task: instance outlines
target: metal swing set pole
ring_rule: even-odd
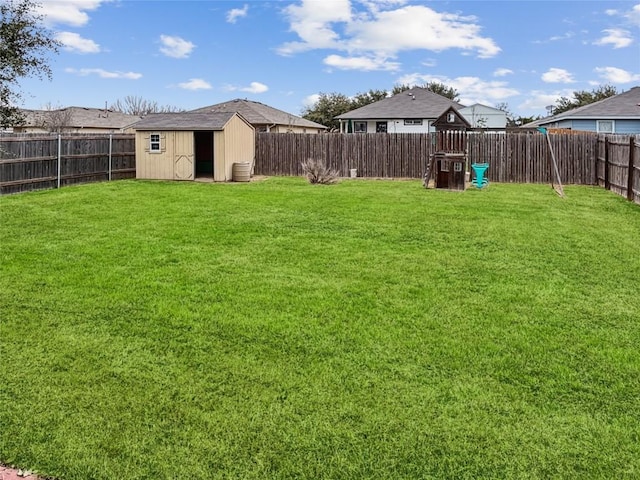
[[[551,155],[553,166],[554,171],[556,178],[558,187],[556,190],[553,179],[551,183],[553,189],[557,192],[559,196],[564,197],[564,193],[556,160],[554,152],[548,133],[547,129],[543,127],[538,127],[537,130],[543,134],[546,138],[547,142]]]

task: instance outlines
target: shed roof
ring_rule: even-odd
[[[326,129],[327,127],[320,124],[258,102],[245,99],[236,99],[229,101],[200,108],[190,111],[190,113],[238,112],[248,121],[254,125],[273,124],[311,128]]]
[[[137,130],[183,130],[187,131],[194,130],[223,130],[225,126],[236,113],[232,112],[204,113],[196,113],[183,112],[179,113],[172,113],[150,114],[145,117],[133,126]],[[241,118],[243,116],[237,115]]]
[[[415,87],[400,93],[365,106],[340,115],[335,118],[340,119],[381,119],[414,118],[437,118],[447,109],[452,106],[457,109],[462,108],[462,105],[445,97],[420,87]]]

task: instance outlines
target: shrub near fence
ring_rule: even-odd
[[[135,177],[135,136],[130,134],[51,135],[34,134],[30,135],[0,135],[0,194],[15,193],[24,191],[53,188],[73,184]]]
[[[300,163],[309,158],[321,160],[347,177],[350,169],[356,168],[360,177],[398,177],[421,178],[426,170],[430,155],[435,152],[438,144],[444,144],[436,137],[442,133],[408,134],[323,134],[317,135],[257,133],[255,173],[265,175],[302,175]],[[490,181],[532,183],[551,183],[551,155],[546,137],[538,133],[496,133],[470,132],[465,134],[469,163],[490,163],[488,174]],[[597,135],[592,133],[578,134],[556,134],[550,136],[563,183],[595,185],[597,181],[596,163],[597,157]],[[450,135],[455,132],[443,132]]]

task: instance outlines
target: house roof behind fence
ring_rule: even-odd
[[[114,129],[122,129],[127,127],[140,120],[140,116],[126,114],[108,109],[104,109],[72,106],[64,108],[52,110],[22,110],[25,120],[25,126],[32,127],[48,128],[52,126],[60,126],[77,129],[88,128]]]
[[[537,120],[522,126],[527,128],[568,119],[640,119],[640,86],[636,86],[625,92],[555,115]]]
[[[254,125],[271,125],[271,124],[309,128],[326,129],[327,127],[320,124],[258,102],[245,99],[235,99],[233,100],[193,110],[187,113],[239,112],[247,121]]]
[[[419,87],[415,87],[411,89],[362,107],[340,115],[335,118],[340,119],[389,119],[418,118],[422,119],[429,118],[437,118],[446,110],[452,106],[457,109],[462,108],[461,104],[441,95],[432,92],[424,88]]]

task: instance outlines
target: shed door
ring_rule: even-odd
[[[194,180],[194,141],[193,132],[175,132],[174,157],[174,180]]]

